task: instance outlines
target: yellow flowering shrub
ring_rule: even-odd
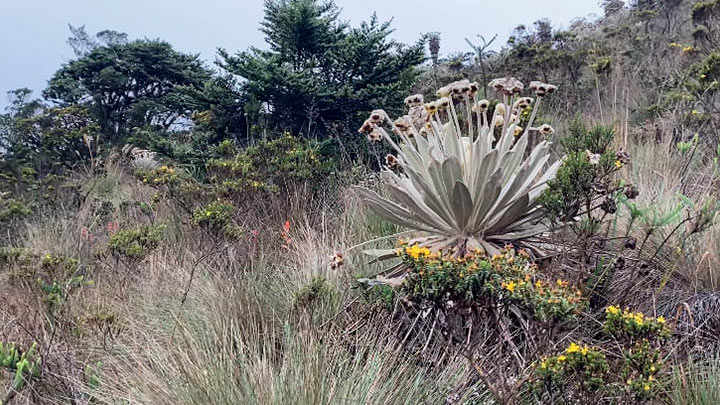
[[[197,208],[194,212],[193,216],[193,220],[196,225],[216,227],[221,228],[229,223],[235,210],[232,203],[218,200],[210,203],[205,206]]]
[[[592,393],[601,389],[605,386],[610,368],[608,361],[604,353],[598,349],[587,345],[581,345],[572,342],[562,354],[542,358],[535,370],[533,378],[533,386],[536,391],[544,389],[556,389],[567,393],[571,391],[584,396],[592,396]]]
[[[478,252],[458,259],[449,253],[437,252],[433,253],[429,249],[414,245],[400,247],[396,252],[403,262],[410,270],[401,289],[411,299],[437,302],[450,300],[461,305],[471,305],[478,301],[497,300],[509,300],[528,309],[538,320],[563,319],[573,318],[584,302],[579,291],[569,286],[567,282],[560,280],[553,282],[542,280],[537,273],[537,266],[531,262],[528,254],[521,250],[516,252],[512,247],[506,247],[497,255],[488,258]]]
[[[304,141],[285,132],[283,135],[273,140],[261,141],[254,145],[238,151],[232,156],[226,156],[209,160],[206,165],[209,180],[219,188],[219,193],[227,197],[245,192],[262,191],[277,193],[289,184],[308,182],[312,185],[324,184],[336,170],[336,164],[331,150],[326,150],[327,145],[310,141]]]
[[[626,390],[636,397],[645,399],[650,398],[657,394],[656,385],[656,374],[661,371],[665,340],[671,336],[671,329],[664,317],[649,317],[640,312],[634,312],[627,308],[623,310],[616,306],[608,306],[605,311],[606,319],[603,326],[604,331],[623,344],[622,361],[619,374],[620,378],[625,382]]]
[[[656,318],[650,317],[646,317],[642,312],[632,312],[628,308],[621,310],[615,306],[608,306],[605,311],[606,319],[604,324],[604,328],[608,333],[633,340],[646,338],[667,338],[670,334],[670,329],[666,321],[662,316]]]
[[[154,169],[136,169],[134,172],[135,176],[137,177],[145,184],[156,186],[161,185],[176,184],[181,180],[181,176],[177,169],[164,165]]]
[[[79,262],[77,259],[55,254],[45,254],[42,259],[42,265],[43,269],[47,270],[52,273],[59,274],[69,274],[73,273],[77,270],[79,266]]]
[[[139,227],[119,230],[110,236],[107,247],[108,251],[114,256],[120,258],[120,257],[133,260],[140,260],[148,255],[159,246],[163,239],[165,234],[165,225],[145,225]]]
[[[235,212],[235,206],[230,202],[216,200],[204,206],[198,207],[193,214],[193,222],[197,225],[232,238],[239,238],[243,233],[243,229],[233,224],[233,216]]]

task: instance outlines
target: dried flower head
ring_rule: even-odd
[[[430,114],[435,114],[438,110],[438,106],[436,102],[429,102],[431,103],[426,103],[424,106],[426,111]]]
[[[472,90],[472,85],[468,79],[464,79],[459,81],[453,82],[439,89],[436,93],[437,97],[448,97],[451,95],[456,98],[466,94],[470,94]]]
[[[520,126],[516,126],[515,130],[514,131],[514,135],[517,136],[518,136],[523,133],[524,128]]]
[[[387,116],[387,115],[384,110],[379,109],[377,110],[373,110],[370,116],[370,120],[375,124],[380,124],[384,122]]]
[[[425,123],[431,118],[423,104],[415,107],[410,108],[408,115],[412,124],[416,128],[422,129],[425,125]]]
[[[368,133],[372,131],[376,128],[376,124],[374,123],[369,119],[365,121],[364,121],[363,125],[359,128],[358,132],[361,133]]]
[[[412,124],[409,116],[403,116],[394,121],[395,126],[401,131],[404,132],[409,132],[412,126]]]
[[[436,91],[436,96],[441,97],[448,97],[451,95],[452,91],[450,87],[449,86],[446,86],[442,87]]]
[[[478,83],[477,82],[473,82],[469,84],[470,88],[470,89],[469,93],[470,97],[474,97],[477,92],[478,92],[480,87]]]
[[[551,126],[547,124],[543,124],[538,128],[538,132],[542,135],[547,136],[552,135],[554,132],[554,128]]]
[[[336,270],[340,268],[344,263],[344,257],[342,253],[338,252],[337,252],[330,258],[330,262],[329,266],[331,270]]]
[[[543,97],[556,91],[557,90],[557,86],[545,83],[538,81],[534,81],[530,83],[529,89],[534,92],[539,97]]]
[[[504,123],[504,117],[501,115],[496,115],[494,119],[493,124],[495,127],[499,127],[503,125]]]
[[[495,106],[495,110],[497,114],[501,116],[505,116],[506,112],[506,108],[505,104],[501,103],[499,103]]]
[[[406,107],[410,108],[422,105],[424,102],[424,96],[421,94],[416,94],[414,95],[409,96],[404,100]]]
[[[450,105],[450,99],[446,97],[443,97],[435,101],[436,104],[440,110],[442,110],[447,109]]]
[[[501,93],[507,95],[519,94],[524,88],[524,84],[517,79],[513,77],[506,77],[502,78],[497,78],[492,80],[489,84],[492,88]]]
[[[398,159],[393,155],[392,154],[388,154],[385,159],[386,164],[389,168],[393,169],[397,168],[397,167],[399,163]]]
[[[380,142],[383,138],[382,134],[378,128],[376,128],[367,134],[367,139],[371,142]]]
[[[487,111],[490,105],[489,101],[485,99],[482,99],[477,102],[473,107],[473,112],[479,112],[483,113]]]
[[[519,109],[519,110],[523,110],[531,106],[533,101],[534,100],[530,97],[523,97],[519,99],[514,103],[513,107]]]

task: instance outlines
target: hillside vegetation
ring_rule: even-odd
[[[506,45],[468,30],[468,53],[443,53],[441,33],[428,33],[411,45],[392,40],[392,25],[373,16],[357,27],[346,24],[334,3],[315,0],[267,0],[261,28],[268,45],[263,49],[221,50],[213,67],[161,40],[133,39],[116,30],[90,34],[82,27],[69,26],[75,58],[59,67],[40,96],[24,88],[9,92],[12,102],[0,119],[0,403],[205,404],[601,404],[634,403],[713,404],[720,403],[720,45],[720,0],[602,0],[605,15],[593,21],[579,19],[560,31],[547,19],[516,27]]]

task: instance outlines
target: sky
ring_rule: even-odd
[[[73,52],[66,42],[69,35],[68,24],[76,26],[85,25],[89,34],[108,29],[129,33],[130,38],[158,38],[166,40],[182,52],[197,53],[211,64],[215,60],[217,47],[222,47],[233,53],[254,46],[264,48],[263,35],[258,30],[263,14],[263,0],[0,0],[0,111],[8,104],[7,91],[22,87],[28,87],[39,93],[53,73],[63,64],[72,59]],[[600,15],[599,0],[382,0],[335,0],[342,9],[341,18],[355,26],[375,12],[381,20],[393,19],[394,38],[404,42],[414,42],[425,32],[441,32],[441,54],[470,50],[463,38],[475,39],[478,34],[489,38],[498,33],[497,46],[502,45],[514,27],[521,23],[528,24],[545,17],[550,18],[558,27],[567,26],[574,18]]]

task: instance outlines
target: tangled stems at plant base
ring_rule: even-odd
[[[441,252],[431,252],[430,249],[415,244],[397,249],[397,253],[409,270],[406,275],[404,283],[400,286],[400,291],[412,300],[435,302],[444,306],[468,307],[478,302],[494,302],[505,301],[514,303],[528,309],[538,321],[566,321],[574,318],[583,305],[583,300],[580,291],[570,287],[566,281],[558,280],[553,282],[542,280],[538,277],[536,265],[532,264],[528,253],[522,250],[516,251],[510,246],[503,248],[499,254],[488,257],[477,251],[461,258]]]

